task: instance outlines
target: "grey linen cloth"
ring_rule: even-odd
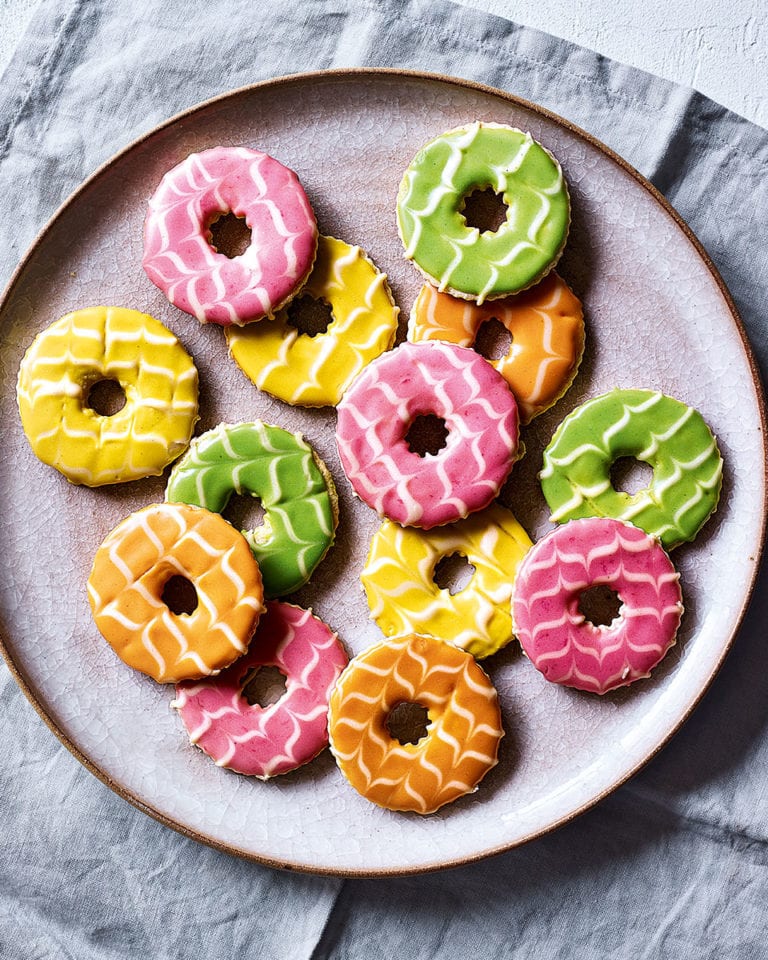
[[[756,958],[768,956],[765,926],[768,891],[768,644],[768,578],[763,567],[749,614],[720,675],[682,731],[638,776],[598,806],[552,835],[484,862],[427,876],[381,880],[346,880],[291,874],[234,858],[168,830],[123,801],[82,767],[44,726],[6,669],[0,667],[0,718],[4,743],[0,763],[0,956],[8,960],[120,958],[367,958],[389,956],[424,958]],[[551,108],[603,140],[653,181],[694,229],[732,290],[764,373],[768,367],[768,133],[688,89],[684,89],[530,29],[438,0],[306,0],[290,4],[83,0],[43,0],[0,85],[0,190],[6,218],[0,261],[0,282],[5,283],[34,236],[62,200],[104,160],[150,127],[202,99],[251,82],[300,70],[365,65],[424,69],[482,81]]]

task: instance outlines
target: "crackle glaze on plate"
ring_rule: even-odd
[[[96,775],[147,813],[197,839],[270,864],[314,871],[358,875],[413,872],[466,862],[522,843],[569,819],[624,781],[661,746],[688,715],[717,670],[742,617],[758,564],[766,506],[762,403],[751,356],[730,299],[696,240],[647,183],[604,147],[557,117],[493,90],[443,78],[384,71],[344,71],[268,82],[208,102],[167,123],[118,155],[84,184],[53,218],[22,262],[0,308],[2,355],[0,394],[5,441],[2,465],[4,567],[0,597],[6,658],[19,681],[50,727]],[[370,620],[358,578],[377,517],[352,496],[334,451],[332,411],[293,409],[255,389],[228,357],[222,330],[203,326],[169,305],[141,271],[142,226],[147,200],[164,172],[191,152],[220,144],[246,144],[268,152],[297,172],[316,211],[321,232],[361,245],[388,276],[405,320],[422,280],[404,259],[395,221],[395,198],[402,173],[419,146],[441,132],[477,118],[526,128],[561,160],[573,199],[573,223],[560,270],[584,302],[587,330],[585,360],[566,398],[524,430],[527,457],[516,466],[503,498],[534,539],[551,528],[536,477],[543,449],[559,421],[580,401],[616,386],[659,389],[699,408],[719,439],[726,466],[722,503],[694,544],[678,548],[672,556],[681,571],[686,610],[678,643],[648,681],[601,699],[547,684],[513,645],[484,663],[500,693],[506,732],[499,764],[473,794],[426,818],[387,812],[368,803],[346,784],[327,751],[300,771],[263,783],[219,769],[189,742],[170,704],[173,692],[124,666],[98,634],[89,615],[85,584],[93,553],[107,532],[128,513],[163,497],[163,478],[92,490],[76,487],[35,459],[22,433],[15,402],[15,378],[24,351],[38,331],[69,310],[105,302],[152,313],[179,335],[201,372],[201,432],[220,422],[260,418],[304,433],[331,469],[341,495],[338,541],[307,586],[291,598],[331,623],[352,655],[381,638]]]

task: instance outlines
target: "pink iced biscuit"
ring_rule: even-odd
[[[295,173],[263,152],[243,147],[217,147],[192,154],[165,175],[150,202],[144,228],[144,268],[150,280],[163,291],[171,303],[205,323],[242,324],[273,314],[300,288],[313,266],[317,244],[317,229],[314,213]],[[213,248],[209,226],[221,215],[229,212],[243,219],[251,232],[251,243],[242,255],[230,258]]]
[[[186,682],[176,685],[176,697],[172,705],[177,708],[192,741],[214,760],[217,765],[264,780],[290,771],[313,759],[328,743],[328,704],[331,692],[348,659],[343,647],[331,629],[309,611],[285,602],[270,601],[247,654],[217,676],[198,682]],[[249,705],[242,689],[261,666],[275,667],[286,677],[286,692],[277,702],[267,706]]]
[[[683,610],[678,573],[657,540],[631,524],[609,518],[586,518],[568,522],[541,539],[527,554],[519,567],[514,589],[513,616],[515,634],[532,663],[549,681],[601,694],[648,676],[674,642]],[[580,597],[586,589],[604,584],[618,595],[622,607],[609,625],[594,625],[580,612]]]
[[[357,496],[380,514],[404,525],[428,529],[455,521],[489,504],[497,496],[518,454],[518,417],[516,401],[503,377],[475,350],[437,341],[406,342],[372,362],[356,379],[339,404],[336,437],[342,465]],[[418,417],[431,415],[443,420],[447,433],[443,448],[423,456],[411,449],[407,437],[412,424]]]

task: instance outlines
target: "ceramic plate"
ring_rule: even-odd
[[[382,71],[350,71],[282,79],[231,93],[174,118],[115,157],[80,188],[46,227],[20,266],[2,304],[3,534],[5,569],[1,591],[5,654],[16,677],[51,728],[84,763],[122,796],[168,825],[207,843],[271,864],[314,871],[358,875],[413,872],[466,862],[532,839],[584,810],[635,772],[683,722],[715,674],[742,617],[758,564],[765,508],[765,459],[761,400],[748,345],[727,292],[697,241],[649,184],[601,144],[556,116],[488,88],[438,77]],[[304,433],[330,467],[340,491],[341,516],[337,543],[308,586],[293,597],[330,623],[353,655],[381,637],[369,618],[358,578],[377,519],[351,493],[334,449],[334,411],[293,409],[257,391],[229,358],[220,328],[204,327],[169,305],[141,270],[142,224],[148,198],[166,170],[192,152],[219,144],[249,144],[266,151],[299,173],[323,232],[361,245],[388,276],[405,320],[421,283],[416,270],[404,260],[395,225],[395,197],[404,168],[425,140],[475,118],[526,128],[561,160],[574,199],[572,229],[560,270],[584,302],[587,325],[586,356],[573,387],[557,405],[523,430],[527,450],[504,497],[534,539],[551,528],[536,477],[543,449],[559,421],[582,400],[616,386],[659,389],[698,408],[718,436],[726,467],[720,508],[693,544],[674,550],[687,606],[679,641],[650,680],[602,699],[547,684],[513,644],[484,664],[500,693],[506,732],[500,762],[477,792],[426,818],[389,812],[369,804],[347,785],[327,751],[305,768],[265,783],[219,769],[190,742],[170,705],[173,693],[119,662],[92,624],[84,587],[94,551],[105,535],[128,513],[163,497],[164,478],[92,490],[73,486],[35,459],[21,431],[15,400],[15,376],[23,353],[36,333],[69,310],[100,303],[129,306],[155,315],[176,332],[200,366],[202,431],[220,422],[260,418]]]

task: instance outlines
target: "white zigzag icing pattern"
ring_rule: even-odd
[[[428,637],[409,635],[370,647],[352,660],[340,678],[330,700],[330,743],[339,766],[354,788],[374,803],[392,809],[429,813],[471,791],[497,761],[498,745],[503,736],[497,696],[492,684],[470,655],[443,641]],[[415,744],[401,744],[390,735],[385,723],[392,708],[402,702],[421,702],[430,713],[426,736]]]
[[[584,345],[584,322],[581,304],[561,278],[552,270],[544,280],[522,293],[481,305],[440,292],[428,283],[423,286],[415,301],[408,326],[408,338],[413,341],[426,340],[442,340],[477,349],[477,337],[486,322],[494,319],[509,331],[511,338],[508,353],[488,361],[506,378],[518,402],[521,422],[526,423],[553,405],[569,387],[577,372]]]
[[[683,610],[678,575],[658,541],[629,523],[607,518],[587,518],[569,522],[546,536],[531,549],[520,566],[515,587],[513,612],[515,633],[532,663],[551,681],[601,694],[647,676],[674,642]],[[611,624],[597,626],[586,620],[579,606],[581,593],[597,585],[605,585],[618,594],[622,605],[617,618]]]
[[[263,608],[260,572],[243,538],[217,514],[181,504],[154,504],[130,515],[109,534],[97,552],[86,588],[97,628],[124,661],[162,683],[215,674],[245,652]],[[163,599],[163,589],[172,575],[182,576],[194,585],[198,604],[192,613],[173,614]]]
[[[290,593],[307,580],[333,542],[336,522],[335,489],[330,475],[311,447],[302,436],[259,421],[235,424],[222,423],[193,440],[188,451],[170,473],[165,500],[195,504],[222,513],[232,493],[257,496],[265,511],[262,524],[243,533],[261,567],[266,595],[270,598]]]
[[[723,463],[714,437],[698,411],[673,398],[651,390],[616,390],[588,400],[564,419],[544,453],[541,485],[555,522],[593,515],[609,516],[631,522],[658,538],[668,550],[684,541],[690,541],[717,506],[721,487]],[[653,466],[654,475],[648,487],[632,495],[613,489],[608,471],[616,458],[631,455]]]
[[[188,445],[197,416],[198,374],[193,362],[177,338],[155,318],[126,308],[93,307],[66,314],[39,335],[25,355],[20,368],[17,395],[24,429],[38,458],[62,472],[71,482],[95,486],[157,475]],[[87,404],[89,387],[102,380],[118,380],[125,394],[125,406],[112,416],[101,416]]]
[[[308,610],[286,603],[271,601],[259,627],[258,640],[244,657],[214,679],[178,685],[172,706],[178,710],[192,742],[212,758],[217,765],[265,780],[297,768],[315,757],[328,744],[327,719],[330,693],[348,659],[336,635]],[[248,703],[242,689],[261,666],[277,667],[286,679],[286,692],[278,701],[267,706]]]
[[[309,406],[336,405],[345,390],[364,366],[391,346],[397,329],[398,311],[388,286],[386,274],[380,272],[360,248],[331,237],[320,236],[316,262],[301,295],[330,305],[332,317],[326,330],[313,336],[299,332],[291,324],[288,309],[281,311],[273,318],[241,328],[228,328],[227,337],[231,355],[256,386],[288,403]]]
[[[216,147],[191,156],[167,173],[150,201],[145,226],[144,270],[172,303],[204,322],[215,322],[224,325],[244,323],[273,313],[294,293],[311,268],[316,249],[317,233],[314,213],[294,173],[266,154],[244,147]],[[230,258],[212,248],[208,225],[220,214],[230,211],[245,220],[252,233],[252,242],[241,256]]]
[[[493,505],[464,519],[426,532],[403,527],[386,519],[372,539],[367,561],[361,577],[372,616],[387,636],[415,632],[448,640],[479,658],[490,656],[512,639],[511,599],[517,567],[531,545],[530,539],[509,511],[498,505]],[[474,569],[469,584],[453,595],[435,582],[435,572],[440,560],[455,555],[463,556]]]
[[[477,122],[448,132],[427,143],[417,154],[403,176],[398,196],[398,225],[406,254],[441,291],[447,290],[483,303],[485,299],[513,293],[530,285],[553,265],[562,250],[569,224],[569,198],[558,162],[528,134],[499,124]],[[497,230],[482,231],[468,224],[461,212],[468,194],[489,187],[503,198],[508,207],[506,220]]]
[[[460,518],[485,506],[497,495],[515,460],[518,438],[517,403],[503,378],[481,357],[472,350],[436,341],[403,344],[367,366],[347,393],[338,407],[337,444],[344,469],[357,495],[379,513],[402,524],[430,528]],[[405,436],[415,417],[431,413],[444,419],[448,433],[445,447],[435,454],[422,457],[410,450]]]

